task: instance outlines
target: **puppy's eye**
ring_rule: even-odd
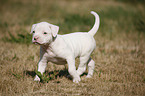
[[[47,32],[42,33],[45,34],[47,34]]]
[[[35,31],[32,32],[35,33]]]

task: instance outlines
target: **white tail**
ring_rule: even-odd
[[[91,11],[91,15],[92,13],[95,17],[95,23],[93,27],[88,33],[92,36],[94,36],[97,31],[98,31],[100,23],[99,15],[95,12],[93,11]]]

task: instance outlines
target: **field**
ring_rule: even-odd
[[[85,96],[145,96],[145,11],[144,0],[32,0],[1,0],[0,3],[0,96],[78,96],[76,95]],[[73,83],[71,79],[66,75],[68,75],[67,66],[61,65],[55,65],[49,62],[45,73],[43,77],[43,82],[34,82],[33,80],[37,72],[37,64],[39,60],[39,46],[31,43],[31,36],[30,31],[32,24],[37,23],[42,21],[46,21],[50,23],[58,25],[60,28],[59,34],[65,34],[73,32],[77,32],[81,31],[85,32],[90,30],[94,23],[94,17],[90,13],[91,10],[95,11],[99,14],[101,22],[99,29],[95,36],[96,43],[97,47],[96,48],[91,56],[95,62],[95,69],[93,78],[86,79],[87,70],[81,77],[82,81],[78,84]],[[78,66],[79,61],[77,58],[76,62],[76,66]]]

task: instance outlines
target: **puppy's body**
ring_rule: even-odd
[[[66,64],[67,63],[66,61],[67,56],[68,58],[68,54],[74,55],[73,56],[74,58],[79,57],[81,57],[87,54],[89,54],[94,50],[95,46],[95,41],[93,37],[89,35],[87,34],[89,33],[71,33],[73,34],[62,35],[58,35],[56,39],[51,44],[47,46],[48,45],[41,45],[41,49],[42,53],[46,53],[47,60],[54,63],[62,65],[62,64]],[[57,44],[57,48],[56,46]]]
[[[70,74],[73,78],[73,82],[74,82],[78,83],[81,79],[80,80],[80,76],[86,69],[86,65],[88,65],[88,73],[87,77],[91,77],[93,74],[94,67],[95,65],[94,61],[90,58],[91,53],[92,53],[96,46],[96,45],[95,41],[93,37],[94,35],[97,31],[99,27],[99,17],[96,13],[92,11],[91,13],[94,15],[95,15],[96,19],[94,27],[88,32],[79,32],[63,35],[56,35],[56,33],[52,31],[53,30],[51,27],[50,29],[44,28],[42,28],[42,25],[52,25],[50,24],[44,24],[47,22],[38,23],[36,27],[36,25],[32,27],[32,31],[30,32],[39,31],[39,32],[33,34],[33,40],[32,38],[33,43],[37,43],[40,44],[40,60],[38,66],[38,71],[40,71],[43,75],[43,73],[45,70],[47,63],[48,62],[52,62],[58,64],[68,64],[68,70]],[[76,57],[80,57],[80,63],[78,68],[76,71],[75,63],[75,59]],[[42,35],[42,31],[45,31],[48,30],[47,32],[49,39],[44,37],[48,36],[46,35]],[[35,80],[40,80],[38,76],[36,76]],[[52,37],[49,35],[52,34]]]

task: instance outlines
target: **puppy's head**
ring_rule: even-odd
[[[51,43],[54,37],[56,37],[59,29],[59,27],[55,25],[50,24],[46,22],[40,22],[42,23],[33,24],[31,30],[32,35],[33,33],[32,41],[33,43],[42,45],[49,44]]]

